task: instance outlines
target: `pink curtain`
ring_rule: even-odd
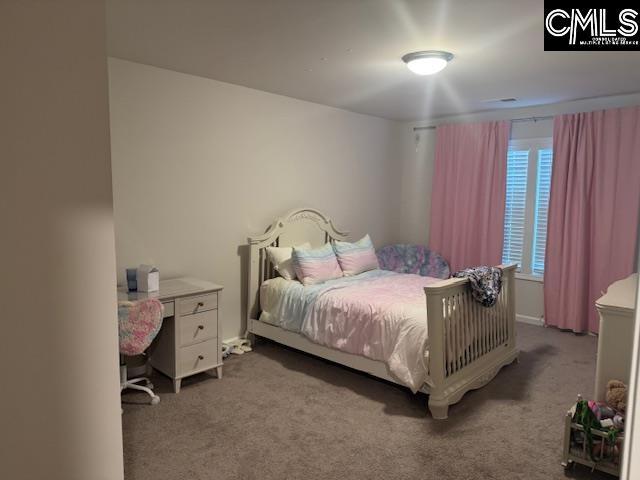
[[[595,301],[612,282],[627,276],[634,271],[635,246],[637,238],[640,197],[640,107],[633,107],[559,116],[554,119],[553,160],[544,282],[545,320],[547,324],[579,332],[598,332],[599,324]]]
[[[436,132],[436,149],[432,191],[429,247],[443,256],[450,264],[452,272],[467,267],[482,265],[496,265],[501,263],[503,242],[507,154],[510,129],[510,121],[468,124],[455,124],[439,126]]]

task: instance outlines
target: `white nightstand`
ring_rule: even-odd
[[[179,392],[182,378],[202,372],[216,370],[217,377],[222,379],[222,364],[221,335],[218,319],[218,310],[222,286],[192,278],[179,278],[160,282],[160,291],[147,293],[141,292],[128,292],[120,290],[118,294],[119,300],[128,300],[133,301],[146,298],[158,298],[165,307],[163,324],[161,330],[147,352],[152,366],[172,379],[175,394]]]

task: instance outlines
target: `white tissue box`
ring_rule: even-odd
[[[158,268],[150,265],[140,265],[137,270],[137,290],[140,292],[154,292],[159,291],[159,272]]]

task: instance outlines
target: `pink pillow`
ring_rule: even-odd
[[[379,263],[371,240],[368,234],[356,242],[352,243],[337,241],[334,243],[333,247],[344,275],[345,276],[353,276],[370,270],[379,269]]]
[[[332,279],[342,277],[342,271],[339,266],[331,244],[328,243],[321,247],[316,249],[293,247],[293,263],[298,279],[305,285],[311,285],[320,283]]]

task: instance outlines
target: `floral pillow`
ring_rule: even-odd
[[[450,274],[449,265],[443,257],[437,253],[421,245],[403,244],[387,245],[379,250],[377,254],[381,269],[395,271],[399,273],[409,273],[443,279],[449,278]]]
[[[331,244],[328,243],[317,249],[294,247],[292,256],[294,268],[298,278],[304,285],[311,285],[321,283],[331,279],[342,277],[343,275]]]
[[[339,241],[335,241],[333,247],[340,265],[345,276],[353,276],[363,272],[379,268],[379,263],[370,237],[368,234],[361,239],[353,243]]]

